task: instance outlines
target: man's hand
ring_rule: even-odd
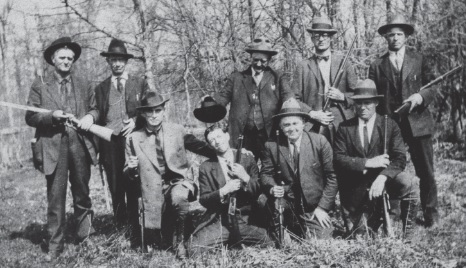
[[[413,94],[405,100],[404,99],[403,103],[410,102],[411,104],[409,112],[410,114],[412,111],[412,110],[423,103],[423,97],[418,93],[414,93],[416,94]]]
[[[327,93],[327,97],[333,100],[340,101],[344,101],[345,99],[345,95],[338,89],[333,87],[329,87],[329,89]]]
[[[121,131],[122,135],[125,137],[131,133],[135,127],[135,123],[133,119],[131,118],[123,121],[124,125],[123,129]]]
[[[385,168],[390,164],[389,155],[387,154],[383,154],[369,159],[366,161],[365,166],[367,168]]]
[[[235,163],[229,167],[232,169],[228,171],[228,173],[231,177],[240,179],[240,180],[246,184],[249,182],[250,178],[249,174],[246,171],[243,166],[237,163]]]
[[[334,117],[330,111],[325,112],[321,110],[319,111],[310,111],[309,114],[311,118],[315,120],[324,125],[327,125],[334,121]]]
[[[238,179],[231,179],[220,189],[221,191],[224,195],[235,192],[236,191],[240,189],[241,185],[241,181]]]
[[[78,124],[77,127],[82,130],[87,131],[91,128],[90,127],[94,124],[94,119],[92,115],[88,114],[85,115],[85,116],[80,119]]]
[[[271,195],[272,195],[276,198],[282,198],[284,195],[284,187],[282,186],[273,186],[270,191],[271,191]]]
[[[373,182],[369,191],[369,199],[372,200],[381,197],[384,189],[385,187],[385,183],[387,179],[388,178],[384,175],[379,175],[374,182]]]
[[[244,148],[242,148],[241,153],[246,155],[254,157],[254,154],[250,151]]]
[[[127,162],[127,167],[131,169],[133,169],[137,168],[139,163],[138,158],[137,156],[130,156]]]
[[[55,110],[54,112],[53,110],[52,116],[53,120],[60,123],[65,121],[69,118],[73,116],[69,114],[65,114],[62,110]]]
[[[330,228],[332,224],[331,222],[331,218],[329,216],[327,212],[319,207],[317,207],[314,212],[314,216],[320,224],[322,226],[325,228]]]

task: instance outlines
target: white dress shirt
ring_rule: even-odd
[[[397,69],[399,72],[401,69],[403,64],[405,52],[405,46],[404,46],[397,51],[389,51],[389,58],[391,62]]]
[[[319,56],[329,56],[329,58],[327,61],[323,60],[317,60],[318,65],[323,79],[325,84],[324,89],[324,94],[327,94],[328,90],[328,89],[330,86],[330,71],[332,57],[331,59],[331,53],[329,49],[322,54],[319,54]]]
[[[365,121],[360,118],[358,118],[359,124],[358,126],[359,134],[362,146],[365,150],[364,145],[364,133],[363,129],[366,124],[367,124],[368,137],[369,143],[370,143],[373,130],[375,122],[376,116],[375,112],[374,114],[367,122]]]
[[[120,76],[119,77],[121,77],[121,82],[123,86],[124,89],[125,87],[126,82],[128,79],[128,73],[126,72],[122,72],[124,73]],[[111,81],[113,85],[117,90],[118,88],[118,83],[117,79],[118,77],[112,74],[111,79]]]
[[[259,85],[263,77],[263,73],[265,72],[261,71],[263,72],[258,72],[252,68],[253,78],[256,84],[256,86],[260,86]]]

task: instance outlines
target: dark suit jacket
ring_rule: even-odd
[[[305,205],[306,211],[312,211],[318,206],[323,209],[328,210],[332,209],[338,189],[336,178],[333,167],[333,156],[332,149],[326,138],[319,134],[304,131],[301,141],[299,159],[299,169],[300,179]],[[290,186],[297,181],[296,175],[293,171],[293,167],[287,140],[283,134],[279,145],[280,157],[279,166],[282,175],[280,178],[276,178],[275,165],[277,162],[277,142],[267,142],[265,145],[266,149],[262,160],[262,167],[260,173],[260,179],[263,190],[266,194],[270,195],[270,190],[273,186],[278,185],[281,181]],[[285,197],[291,197],[293,194],[288,190]]]
[[[293,80],[293,89],[298,97],[299,100],[304,104],[304,108],[306,112],[313,110],[322,110],[325,97],[324,95],[324,82],[317,61],[313,58],[309,59],[305,59],[298,64]],[[347,65],[337,88],[346,95],[346,100],[340,103],[343,109],[346,119],[353,117],[353,113],[352,109],[353,101],[348,97],[352,95],[357,82],[357,77],[352,66]],[[343,61],[343,57],[336,55],[332,53],[330,72],[330,83],[333,84],[342,61]],[[334,122],[336,128],[343,121],[343,117],[334,103],[329,109],[335,117]],[[308,131],[313,124],[311,121]]]
[[[423,98],[423,104],[408,115],[408,120],[414,137],[429,135],[434,134],[434,120],[427,106],[434,100],[437,90],[434,86],[421,91],[419,91],[422,86],[426,84],[431,77],[428,71],[428,67],[422,56],[415,52],[410,51],[406,48],[405,56],[402,68],[402,86],[401,91],[403,100],[415,93],[420,93]],[[389,59],[389,54],[388,52],[374,61],[371,65],[369,71],[369,78],[375,81],[379,94],[385,95],[385,102],[380,104],[377,111],[381,114],[387,114],[392,115],[394,111],[402,104],[400,103],[394,104],[393,99],[393,95],[397,90],[397,86],[391,74],[391,63]]]
[[[132,132],[129,136],[133,141],[135,153],[139,161],[138,171],[141,182],[141,190],[145,208],[145,224],[146,228],[161,229],[162,209],[165,201],[162,191],[162,179],[158,170],[159,166],[157,159],[156,146],[150,143],[150,137],[154,138],[154,136],[149,135],[145,128]],[[190,164],[187,157],[186,150],[208,157],[213,157],[216,153],[206,143],[196,138],[191,134],[187,134],[183,126],[176,124],[162,122],[163,134],[163,151],[167,166],[174,174],[178,178],[187,178],[187,174]],[[132,155],[129,138],[126,141],[126,160]],[[126,161],[124,169],[125,173],[129,171]]]
[[[44,172],[47,176],[53,173],[58,162],[60,146],[62,134],[65,129],[63,125],[56,125],[52,118],[52,112],[56,110],[62,110],[61,97],[59,89],[57,85],[57,80],[53,72],[49,72],[43,79],[36,78],[31,87],[27,104],[31,106],[52,110],[51,112],[43,113],[27,112],[25,118],[27,124],[36,128],[36,137],[38,137],[42,144],[43,164]],[[98,113],[96,107],[94,91],[88,82],[81,78],[76,76],[72,72],[71,77],[71,81],[73,85],[76,97],[76,103],[77,113],[75,116],[79,119],[88,113],[97,119]],[[93,163],[96,163],[96,152],[93,141],[93,135],[89,133],[80,132],[80,136],[83,140],[88,153]]]
[[[334,146],[334,162],[340,190],[341,202],[344,207],[353,208],[353,205],[359,203],[365,195],[367,189],[379,174],[385,175],[391,180],[404,170],[406,163],[406,149],[398,125],[392,119],[388,118],[387,133],[387,148],[390,159],[390,165],[384,169],[369,169],[365,175],[363,173],[367,159],[383,154],[384,150],[384,118],[376,113],[376,118],[370,141],[369,150],[366,156],[362,146],[358,128],[358,118],[355,117],[341,124],[336,134]]]
[[[221,215],[226,218],[228,210],[228,202],[222,204],[221,201],[219,191],[226,183],[224,175],[217,157],[214,157],[202,163],[199,169],[200,203],[208,209],[207,210],[200,225],[196,229],[196,231],[216,221],[219,217]],[[251,177],[249,182],[246,186],[246,189],[240,189],[237,193],[236,197],[237,201],[237,210],[247,206],[254,208],[255,203],[260,194],[260,185],[258,179],[258,175],[259,171],[256,163],[253,157],[248,155],[243,154],[240,164],[244,167],[246,171]],[[254,215],[253,211],[248,215]],[[236,150],[233,151],[236,155]]]
[[[252,107],[253,102],[252,95],[256,86],[252,75],[251,66],[243,72],[234,72],[228,79],[225,87],[219,92],[215,96],[216,101],[221,105],[226,106],[230,103],[229,120],[229,132],[232,138],[231,141],[233,147],[237,148],[237,138],[243,131],[247,122],[249,112]],[[293,92],[290,90],[286,76],[269,68],[264,71],[263,77],[259,86],[259,100],[266,131],[269,137],[273,126],[272,116],[276,114],[280,109],[283,102],[294,96]]]

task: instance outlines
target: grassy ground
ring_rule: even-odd
[[[72,236],[73,225],[70,219],[66,232],[66,249],[62,256],[54,263],[45,263],[41,242],[45,235],[46,213],[46,189],[44,176],[33,169],[24,169],[0,175],[0,267],[192,267],[380,267],[443,267],[447,268],[466,267],[466,162],[438,158],[436,162],[436,171],[439,189],[439,197],[441,218],[439,226],[428,230],[420,226],[416,227],[414,240],[410,243],[404,243],[397,239],[384,238],[368,240],[346,240],[337,238],[329,241],[309,240],[301,243],[293,242],[281,250],[248,248],[242,251],[224,250],[212,254],[200,256],[185,262],[176,261],[171,252],[159,251],[143,254],[131,249],[123,230],[116,231],[112,223],[111,214],[105,207],[105,201],[100,179],[97,170],[93,170],[93,175],[90,185],[92,199],[96,217],[94,223],[97,234],[80,245],[75,245]],[[68,194],[68,211],[72,213],[70,192]],[[409,164],[408,171],[413,174],[413,168]]]

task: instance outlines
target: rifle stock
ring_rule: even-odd
[[[229,220],[232,226],[232,241],[231,241],[233,245],[242,245],[241,242],[241,234],[239,230],[238,221],[237,217],[236,216],[236,192],[235,192],[230,195],[228,209],[228,214]],[[238,145],[236,153],[236,158],[235,162],[240,164],[241,158],[241,153],[243,145],[243,142],[244,138],[242,134],[238,136]]]
[[[140,228],[141,242],[141,250],[143,253],[147,253],[144,236],[145,226],[145,213],[144,200],[142,196],[142,188],[141,191],[141,195],[138,199],[138,211]],[[137,156],[135,150],[133,140],[131,136],[127,139],[129,139],[129,145],[132,157],[133,156]],[[137,168],[136,168],[129,171],[129,176],[133,178],[133,179],[137,179],[139,178],[139,174]],[[142,187],[141,184],[140,187]],[[139,183],[141,182],[136,182]]]

